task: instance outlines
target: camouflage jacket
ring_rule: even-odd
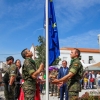
[[[53,79],[57,78],[58,73],[57,72],[53,72],[53,70],[50,75],[52,75],[56,77],[54,78],[50,78]]]
[[[12,76],[16,76],[17,74],[18,69],[17,68],[15,64],[11,64],[11,66],[7,69],[9,69],[9,73],[10,77]]]
[[[30,85],[35,87],[36,83],[36,79],[33,79],[31,76],[31,74],[35,72],[36,70],[36,68],[34,60],[33,60],[30,58],[26,58],[23,65],[22,70],[22,78],[25,80],[24,85]]]
[[[80,58],[77,58],[72,60],[71,59],[71,63],[69,67],[69,72],[71,72],[75,74],[70,80],[69,78],[67,85],[68,83],[68,91],[77,91],[77,92],[81,91],[81,87],[80,80],[83,74],[83,67],[79,59]]]
[[[11,76],[15,76],[16,77],[17,76],[17,72],[18,70],[15,64],[11,64],[8,69],[7,71],[9,75],[9,81]]]

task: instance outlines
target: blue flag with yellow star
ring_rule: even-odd
[[[49,27],[48,25],[49,29],[49,33],[48,31],[49,35],[49,67],[55,60],[55,59],[59,57],[60,56],[59,43],[58,35],[57,24],[55,14],[53,0],[49,0],[48,5],[48,11],[49,23]]]

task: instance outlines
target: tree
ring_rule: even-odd
[[[39,36],[38,39],[39,45],[36,46],[36,49],[38,58],[35,59],[36,64],[39,68],[39,66],[42,61],[45,65],[46,61],[46,41],[44,37],[43,36]],[[59,58],[57,58],[53,63],[52,65],[58,65],[58,64],[61,59]]]
[[[46,51],[45,47],[46,49],[45,44],[45,38],[43,36],[39,36],[38,39],[39,45],[36,46],[36,50],[38,58],[35,59],[36,65],[39,66],[42,61],[45,65],[46,58],[45,60],[46,56],[45,58],[46,52]]]

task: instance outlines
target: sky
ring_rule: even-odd
[[[0,0],[0,61],[5,61],[7,57],[11,55],[14,56],[15,59],[22,59],[21,55],[20,54],[23,49],[26,48],[30,49],[33,43],[35,46],[39,44],[38,41],[38,35],[45,36],[45,30],[43,29],[44,15],[44,6],[45,0]],[[55,12],[57,23],[59,39],[60,48],[63,47],[69,47],[86,48],[90,48],[99,49],[98,40],[98,36],[96,35],[100,34],[100,0],[53,0],[54,2]]]

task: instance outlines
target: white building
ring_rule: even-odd
[[[2,82],[2,78],[4,75],[4,73],[2,73],[2,68],[4,72],[7,68],[6,63],[1,61],[0,62],[0,82]]]
[[[32,43],[31,49],[30,47],[30,51],[33,53],[33,57],[31,58],[35,59],[36,55],[35,51],[36,53],[35,47]]]
[[[96,63],[100,62],[100,53],[99,49],[95,49],[83,48],[78,48],[81,52],[80,58],[82,62],[83,61],[85,64],[89,64]],[[61,60],[59,63],[60,65],[63,60],[67,60],[69,66],[71,58],[70,57],[70,53],[73,48],[68,48],[70,47],[66,48],[68,47],[62,47],[64,48],[60,48],[60,56],[58,56],[62,59]],[[33,53],[33,60],[36,56],[37,57],[36,51],[36,47],[33,45],[32,44],[30,51],[34,52]]]

